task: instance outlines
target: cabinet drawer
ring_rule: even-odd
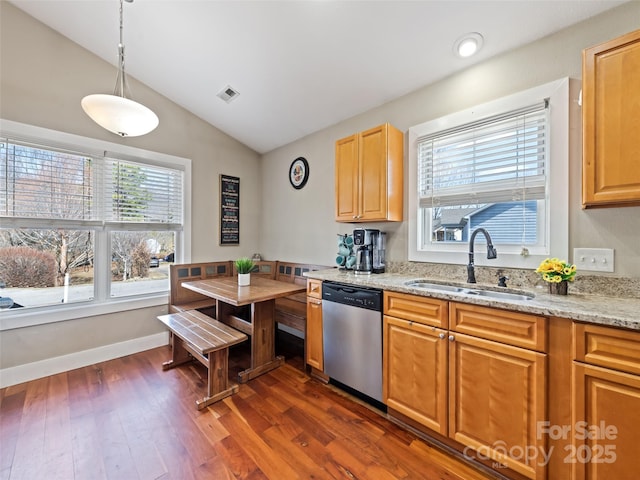
[[[307,279],[307,296],[319,299],[323,298],[322,297],[322,281],[314,279]]]
[[[578,361],[640,375],[640,333],[636,332],[588,324],[574,323],[574,358]]]
[[[447,321],[448,303],[447,301],[407,294],[384,291],[384,313],[387,315],[436,327],[447,328]]]
[[[471,335],[478,337],[542,352],[546,352],[547,344],[547,325],[546,318],[538,316],[473,305],[450,302],[449,311],[450,330]]]

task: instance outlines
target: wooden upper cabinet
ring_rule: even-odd
[[[403,221],[403,133],[387,123],[377,127],[347,137],[336,142],[335,186],[336,206],[336,221],[349,223],[383,221]]]
[[[583,89],[582,93],[583,139],[583,208],[640,205],[640,29],[583,51]]]
[[[336,141],[335,180],[336,210],[336,221],[352,221],[358,214],[358,185],[359,181],[358,176],[358,134]]]

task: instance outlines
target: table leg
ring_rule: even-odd
[[[275,299],[265,301],[252,304],[251,311],[252,332],[251,339],[251,368],[239,373],[239,383],[245,383],[249,380],[278,367],[284,363],[284,356],[275,357]]]

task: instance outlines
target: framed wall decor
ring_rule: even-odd
[[[239,245],[239,229],[240,199],[240,178],[221,174],[220,177],[220,245]]]
[[[289,174],[289,179],[292,186],[296,189],[300,189],[304,187],[308,179],[309,175],[309,165],[307,161],[304,157],[297,157],[292,163],[290,167]]]

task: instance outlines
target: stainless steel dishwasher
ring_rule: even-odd
[[[326,281],[322,285],[324,371],[330,378],[332,383],[359,396],[377,407],[385,410],[382,399],[382,290]]]

